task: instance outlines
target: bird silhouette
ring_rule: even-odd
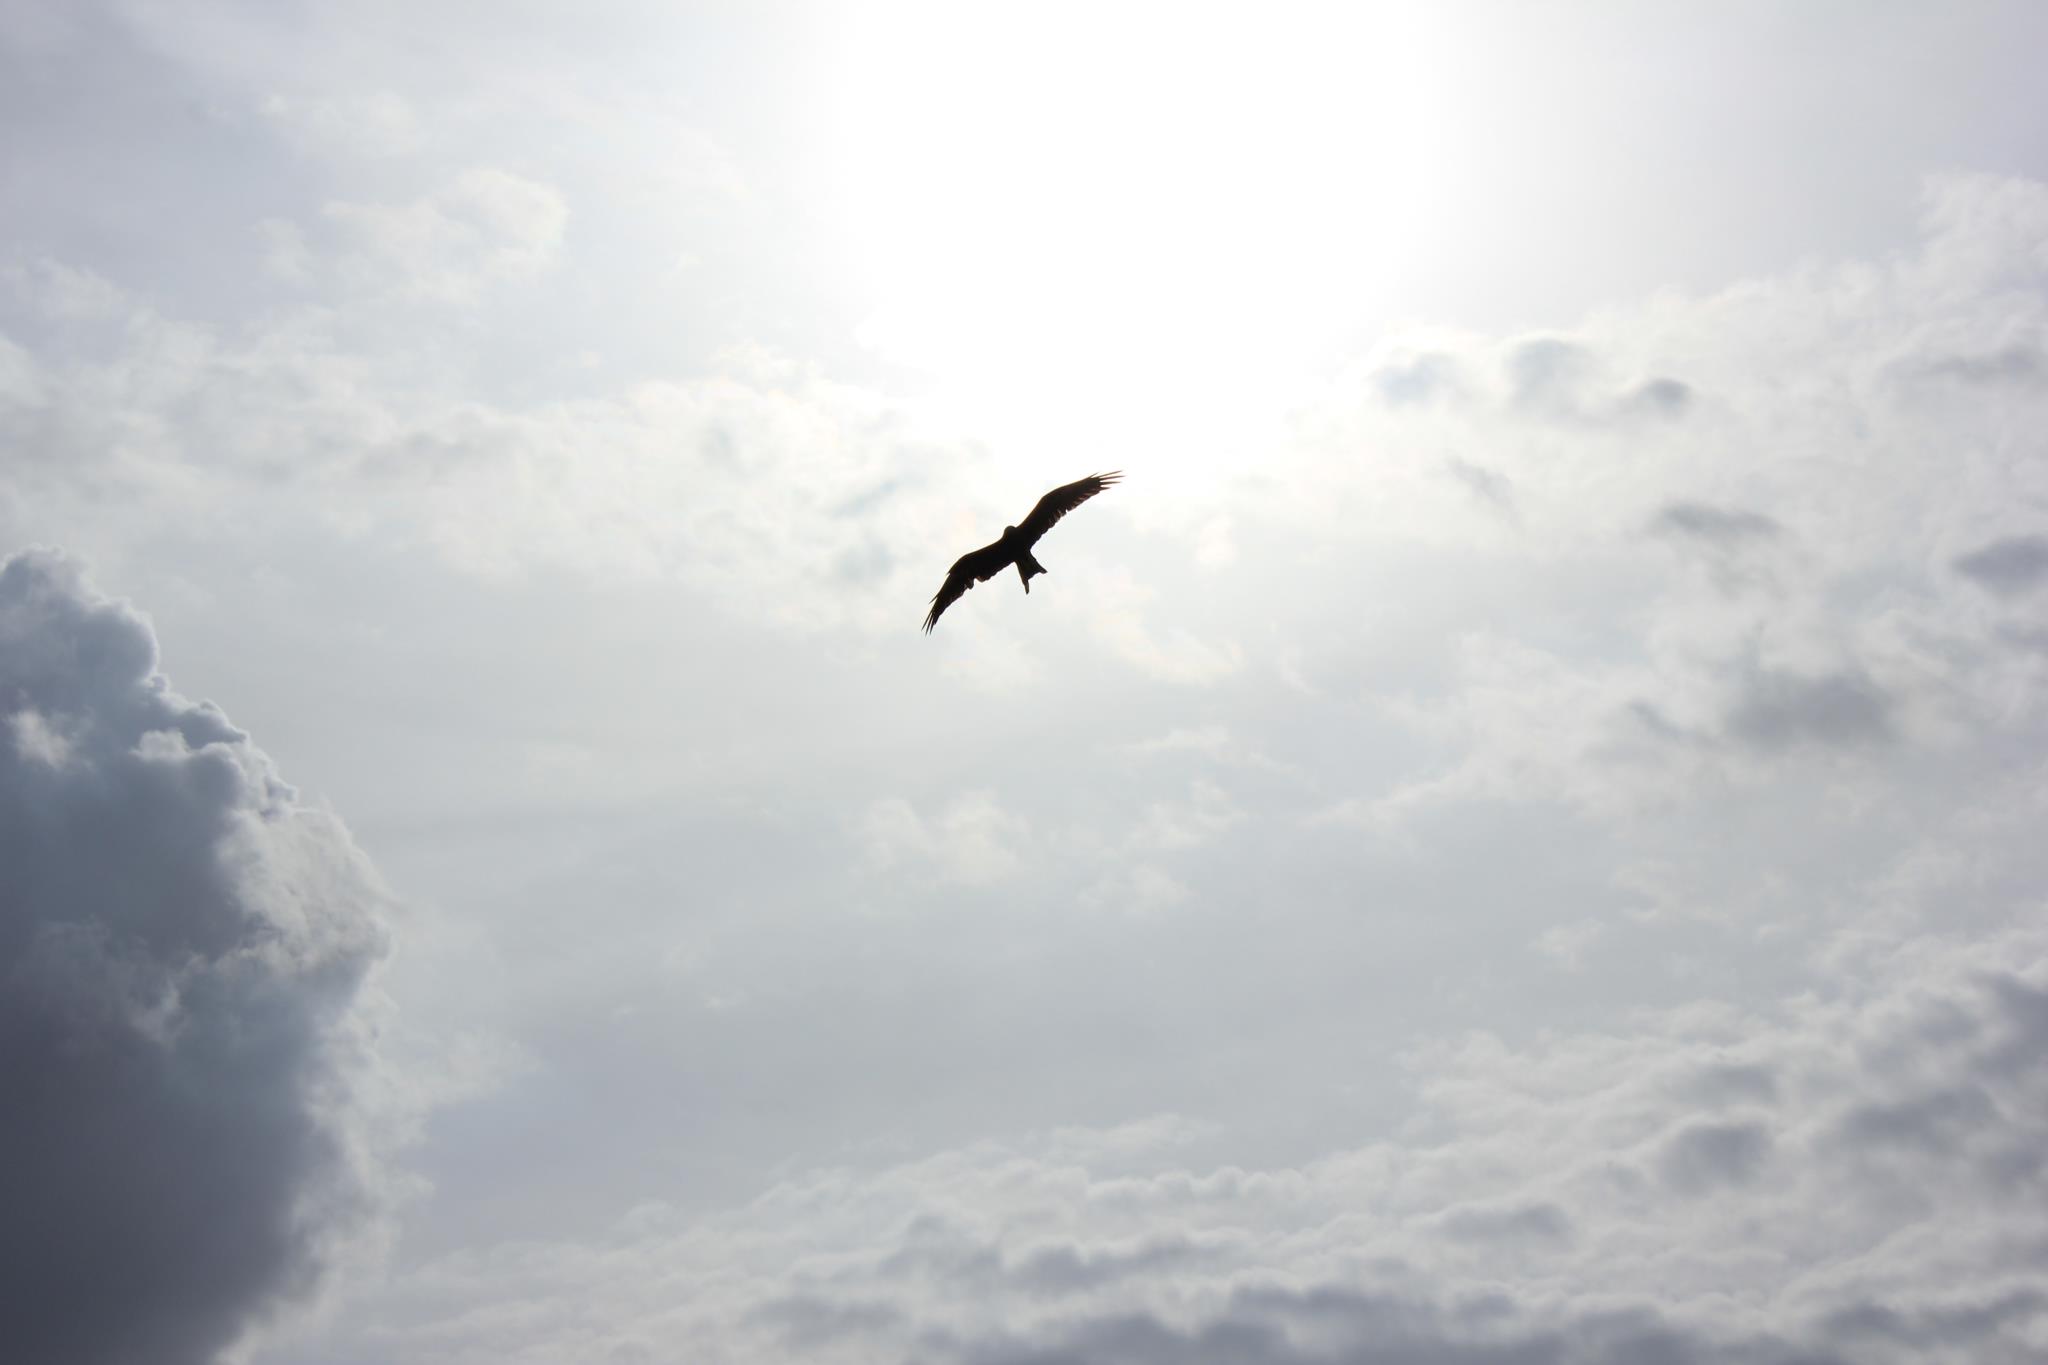
[[[1064,515],[1121,479],[1121,471],[1091,475],[1044,494],[1020,526],[1006,526],[1000,540],[963,555],[951,568],[939,592],[934,597],[923,628],[929,634],[943,612],[976,583],[986,581],[1014,563],[1028,595],[1031,577],[1048,572],[1032,553],[1032,548]]]

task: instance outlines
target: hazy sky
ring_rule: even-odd
[[[923,1365],[1486,1365],[2032,1362],[2048,1356],[2048,182],[2047,9],[2037,4],[789,5],[0,0],[0,1258],[0,1354],[58,1365],[913,1362]],[[946,568],[1057,484],[1109,467],[1128,476],[1049,535],[1032,595],[1000,578],[917,630]]]

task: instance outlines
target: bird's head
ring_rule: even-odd
[[[1017,528],[1013,526],[1006,526],[1004,529],[1004,537],[1015,535]]]

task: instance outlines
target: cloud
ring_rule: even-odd
[[[1607,926],[1597,919],[1585,919],[1548,927],[1531,942],[1531,949],[1552,959],[1568,971],[1580,969],[1590,948],[1607,934]]]
[[[1500,366],[1507,387],[1505,401],[1508,410],[1560,421],[1606,423],[1629,419],[1672,419],[1685,413],[1695,401],[1692,386],[1668,376],[1656,376],[1631,384],[1617,386],[1606,358],[1584,341],[1543,335],[1510,343],[1504,348]]]
[[[1219,723],[1173,728],[1164,734],[1141,740],[1123,742],[1117,746],[1119,751],[1134,758],[1170,763],[1177,760],[1191,767],[1239,767],[1298,778],[1298,771],[1278,762]]]
[[[1214,644],[1179,626],[1156,632],[1134,613],[1102,612],[1096,618],[1096,631],[1113,652],[1134,668],[1164,682],[1193,687],[1208,687],[1242,668],[1245,654],[1233,640]]]
[[[2038,1250],[2039,1171],[2010,1175],[2010,1154],[2039,1147],[2048,1118],[2041,932],[2019,923],[1985,940],[1886,937],[1867,968],[1757,1012],[1699,1002],[1638,1019],[1625,1031],[1550,1034],[1517,1046],[1485,1034],[1420,1047],[1409,1058],[1420,1105],[1402,1133],[1290,1165],[1196,1167],[1187,1152],[1209,1136],[1166,1121],[1095,1135],[1074,1129],[952,1148],[909,1162],[793,1173],[747,1205],[705,1215],[639,1210],[609,1236],[520,1247],[510,1263],[461,1252],[420,1268],[383,1341],[401,1358],[456,1335],[478,1359],[508,1348],[535,1359],[592,1356],[621,1333],[679,1354],[768,1352],[787,1359],[914,1358],[940,1364],[1226,1360],[1236,1365],[1329,1365],[1333,1362],[1817,1362],[2026,1361],[2048,1308],[2048,1257]]]
[[[632,707],[577,703],[612,675],[733,678],[731,706],[790,729],[757,774],[837,724],[793,802],[848,813],[886,888],[936,883],[961,906],[1023,902],[1030,928],[976,939],[958,918],[943,972],[924,938],[834,916],[830,886],[786,917],[762,913],[807,849],[699,876],[681,838],[674,881],[741,908],[715,934],[625,901],[714,960],[775,938],[808,981],[736,973],[711,1043],[601,1039],[544,1019],[571,1065],[519,1096],[530,1114],[578,1089],[556,1138],[660,1132],[616,1147],[605,1191],[686,1180],[691,1217],[651,1217],[584,1240],[531,1236],[438,1257],[379,1304],[347,1358],[595,1359],[1105,1353],[1123,1322],[1134,1350],[1290,1358],[1735,1357],[1795,1338],[1820,1359],[1835,1310],[1874,1301],[1914,1331],[1941,1332],[2004,1294],[1992,1226],[2020,1236],[1978,1182],[2025,1214],[2039,1102],[2026,1082],[1886,1016],[1925,990],[1993,1033],[2003,1015],[1933,963],[1917,982],[1835,972],[1807,1005],[1771,995],[1817,923],[1894,915],[1895,892],[1862,885],[1863,857],[1969,786],[1948,771],[1922,807],[1878,786],[1941,764],[1906,723],[1951,698],[1963,748],[2029,753],[2037,663],[1983,657],[1985,604],[1927,548],[1972,546],[2028,492],[2022,385],[1987,385],[1938,421],[1885,383],[1884,365],[1929,334],[1977,356],[2034,303],[2015,274],[2040,241],[2008,197],[1953,195],[1931,241],[1888,260],[1612,310],[1541,352],[1510,338],[1428,344],[1431,366],[1351,389],[1288,437],[1237,447],[1273,492],[1229,508],[1230,569],[1182,584],[1186,544],[1138,570],[1097,629],[1134,670],[1107,688],[1049,643],[985,611],[931,647],[1043,649],[1031,690],[963,743],[884,743],[911,802],[876,802],[838,746],[887,714],[909,735],[956,734],[931,656],[841,652],[834,631],[911,629],[939,564],[1015,510],[973,444],[927,445],[895,405],[785,365],[646,349],[573,379],[499,374],[496,335],[576,330],[567,302],[481,318],[449,309],[449,333],[400,350],[365,341],[354,304],[229,326],[151,317],[118,298],[104,349],[38,341],[31,389],[54,418],[30,455],[68,478],[107,464],[110,518],[138,486],[135,520],[242,536],[312,506],[361,556],[302,552],[298,583],[430,549],[465,574],[573,578],[586,599],[511,592],[475,631],[512,637],[490,695],[601,750],[591,711],[674,785],[700,786],[696,743],[654,744]],[[559,182],[577,217],[560,238],[491,227],[428,180],[344,192],[398,219],[302,218],[305,271],[360,258],[366,287],[496,259],[484,241],[541,244],[477,288],[494,307],[561,283],[597,315],[618,290],[553,268],[590,249],[588,199],[540,154],[490,159]],[[1190,1098],[1285,1135],[1288,1149],[1102,1159],[1015,1135],[992,1151],[966,1141],[1042,1104],[1064,1122]],[[1299,830],[1246,763],[1230,801],[1147,809],[1233,750],[1299,762],[1303,803],[1404,793],[1435,812],[1400,879],[1376,840]],[[1127,876],[1075,894],[1171,915],[1068,914],[1064,884],[1039,897],[1038,860],[1085,884],[1060,821],[1092,804],[1138,818]],[[1027,720],[1046,708],[1096,756],[1137,735],[1186,732],[1127,793],[1046,762]],[[777,659],[734,630],[697,641],[661,599],[637,602],[615,636],[580,613],[668,582],[743,620],[814,633]],[[745,1034],[767,978],[799,1000],[886,960],[902,1014],[793,1012],[783,1035]],[[1711,980],[1717,954],[1755,995],[1721,1008],[1545,1035],[1537,1028]],[[1412,1115],[1374,1074],[1416,1034],[1479,1021],[1506,1039],[1423,1056]],[[1617,908],[1609,876],[1678,847],[1728,870],[1717,883],[1678,857],[1655,925]],[[1717,601],[1692,569],[1724,545],[1783,568],[1778,592]],[[0,738],[40,770],[64,771],[82,750],[60,716],[33,713]],[[890,1142],[931,1159],[803,1173],[807,1160],[852,1161],[879,1093]],[[557,1150],[525,1167],[587,1228],[605,1216]],[[550,885],[586,905],[646,867],[607,849],[596,883],[565,872]],[[2026,865],[1961,853],[1955,914],[1983,912],[1970,891]],[[1599,970],[1499,974],[1532,941]],[[777,1186],[752,1206],[702,1211],[787,1155]],[[2017,1358],[2030,1327],[2019,1308],[1976,1330]],[[1268,658],[1297,659],[1315,691],[1276,695]],[[939,978],[972,981],[972,1009],[923,1007]],[[665,697],[678,736],[725,708]],[[1093,569],[1075,552],[1051,583],[1080,602]],[[1763,922],[1738,914],[1780,875],[1794,882]],[[702,1046],[685,1069],[610,1048]],[[507,952],[508,995],[555,969]],[[932,1068],[892,1047],[969,1039]],[[1685,562],[1642,543],[1646,515],[1677,511],[1659,532]],[[649,666],[676,635],[706,666]],[[742,1111],[747,1153],[718,1148],[717,1126]],[[1003,804],[954,797],[966,764]],[[757,1076],[738,1104],[713,1073]],[[1511,487],[1514,519],[1473,504]],[[1163,1101],[1159,1073],[1203,1074]],[[485,750],[466,716],[445,739]],[[1488,479],[1446,477],[1450,451]]]
[[[1727,729],[1737,740],[1759,751],[1779,751],[1810,743],[1823,748],[1856,749],[1882,743],[1894,737],[1893,698],[1862,673],[1847,670],[1809,676],[1759,668],[1742,679],[1737,698],[1727,717]]]
[[[1516,511],[1512,482],[1498,472],[1455,457],[1446,457],[1445,469],[1477,497],[1511,516]]]
[[[1208,781],[1198,780],[1191,785],[1186,801],[1162,800],[1150,803],[1137,821],[1130,841],[1135,848],[1157,852],[1194,848],[1206,843],[1243,818],[1243,813],[1220,787]]]
[[[1656,532],[1719,547],[1729,547],[1777,538],[1783,529],[1774,519],[1762,514],[1741,509],[1722,508],[1695,502],[1676,502],[1665,505],[1652,519],[1650,528]]]
[[[1753,590],[1780,591],[1785,566],[1780,557],[1769,554],[1786,540],[1785,528],[1773,517],[1745,509],[1685,500],[1667,503],[1650,519],[1647,529],[1704,570],[1719,592],[1733,597]]]
[[[392,323],[373,302],[302,312],[251,339],[174,321],[91,275],[46,263],[0,275],[0,320],[12,301],[36,327],[91,310],[38,353],[51,357],[14,386],[36,406],[14,406],[0,393],[0,431],[16,436],[41,506],[20,532],[90,537],[123,512],[152,521],[168,507],[231,538],[278,515],[298,516],[353,544],[369,540],[425,549],[462,573],[493,580],[559,572],[585,582],[688,583],[734,614],[779,626],[897,633],[913,622],[962,539],[1002,520],[973,449],[923,434],[901,410],[869,390],[830,382],[761,348],[737,348],[696,378],[640,383],[596,396],[488,402],[420,383],[423,337],[394,326],[376,351],[363,350],[365,318]],[[362,289],[476,289],[542,262],[542,246],[471,251],[432,195],[375,251],[345,257],[341,270],[368,269]],[[1156,641],[1134,622],[1130,647],[1147,666],[1199,671],[1211,657],[1190,641]],[[321,271],[328,260],[288,234],[272,241],[272,268]],[[509,190],[507,214],[532,196]]]
[[[1869,1149],[1903,1146],[1938,1155],[1949,1151],[1970,1133],[1996,1120],[1996,1105],[1982,1088],[1973,1086],[1940,1086],[1909,1099],[1859,1105],[1844,1116],[1837,1132],[1843,1141],[1852,1146]]]
[[[319,97],[289,97],[275,93],[260,101],[260,112],[285,130],[288,136],[312,151],[332,151],[355,157],[392,157],[418,151],[425,139],[419,114],[412,102],[390,90],[374,90]]]
[[[1721,1186],[1745,1184],[1752,1180],[1770,1155],[1771,1135],[1761,1124],[1738,1123],[1699,1123],[1685,1127],[1668,1141],[1659,1156],[1659,1169],[1671,1186],[1686,1193],[1701,1194]]]
[[[1860,1304],[1831,1316],[1828,1323],[1829,1335],[1865,1352],[1872,1349],[1919,1353],[1969,1346],[2006,1335],[2006,1328],[2023,1328],[2048,1312],[2048,1296],[2035,1289],[1959,1295],[1952,1301],[1917,1312],[1901,1313],[1874,1303]]]
[[[1094,633],[1113,654],[1135,669],[1161,681],[1188,687],[1211,687],[1239,671],[1244,663],[1244,650],[1233,640],[1211,641],[1181,625],[1155,630],[1144,609],[1158,596],[1158,590],[1137,580],[1127,568],[1099,569],[1083,564],[1089,575],[1084,584],[1093,602],[1092,621]]]
[[[1569,412],[1577,409],[1582,390],[1588,385],[1595,368],[1591,351],[1584,345],[1557,337],[1536,337],[1515,344],[1507,350],[1503,363],[1511,403],[1518,408],[1550,412]]]
[[[1157,914],[1186,901],[1190,893],[1188,887],[1157,865],[1149,863],[1139,863],[1126,867],[1116,868],[1080,893],[1080,902],[1087,907],[1141,915]]]
[[[19,1358],[57,1365],[143,1360],[199,1365],[278,1303],[309,1291],[341,1238],[371,1210],[374,1193],[352,1081],[362,1064],[361,983],[383,949],[377,882],[337,821],[299,801],[252,742],[216,709],[179,698],[156,671],[155,640],[141,617],[91,590],[72,563],[35,551],[0,563],[0,962],[0,1281],[0,1337]]]
[[[1458,400],[1465,395],[1468,386],[1456,358],[1440,352],[1424,352],[1397,357],[1378,366],[1369,374],[1369,384],[1383,402],[1394,407]]]
[[[10,407],[25,408],[37,406],[43,401],[44,391],[34,357],[24,348],[0,334],[0,414]]]
[[[1030,841],[1029,823],[1004,809],[991,792],[977,791],[960,794],[935,819],[921,815],[909,801],[899,798],[884,798],[870,805],[860,825],[859,836],[868,866],[879,873],[901,869],[933,872],[941,881],[977,886],[999,881],[1019,870],[1022,851]]]
[[[2027,385],[2037,383],[2048,373],[2048,368],[2039,349],[2026,344],[2012,344],[1979,352],[1932,356],[1909,365],[1906,372],[1919,379],[1949,381],[1971,386]]]
[[[1567,1215],[1555,1204],[1538,1202],[1495,1207],[1465,1206],[1452,1209],[1436,1221],[1446,1235],[1458,1240],[1482,1242],[1505,1241],[1560,1242],[1570,1240],[1571,1224]]]
[[[360,287],[389,287],[428,299],[458,303],[474,299],[490,283],[526,278],[546,268],[555,258],[569,217],[566,203],[555,187],[497,169],[477,168],[463,172],[443,188],[407,203],[330,203],[324,214],[352,249],[341,263]]]
[[[1623,395],[1618,404],[1621,411],[1657,416],[1674,417],[1684,412],[1694,402],[1694,394],[1690,386],[1678,380],[1667,377],[1656,377],[1642,383]]]
[[[2029,534],[1998,539],[1956,559],[1954,563],[1955,570],[1998,596],[2019,596],[2048,580],[2048,536]]]
[[[1768,1066],[1737,1063],[1716,1063],[1705,1067],[1685,1085],[1686,1093],[1701,1104],[1714,1107],[1744,1103],[1767,1105],[1774,1103],[1780,1094],[1775,1072]]]

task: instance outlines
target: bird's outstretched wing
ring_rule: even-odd
[[[1025,548],[1029,548],[1066,514],[1120,479],[1122,474],[1118,471],[1104,474],[1095,474],[1055,489],[1043,496],[1018,528]]]
[[[1000,541],[963,555],[950,570],[940,590],[934,597],[923,628],[927,634],[931,631],[942,613],[978,581],[985,581],[1013,562],[1013,557],[1005,552]]]

